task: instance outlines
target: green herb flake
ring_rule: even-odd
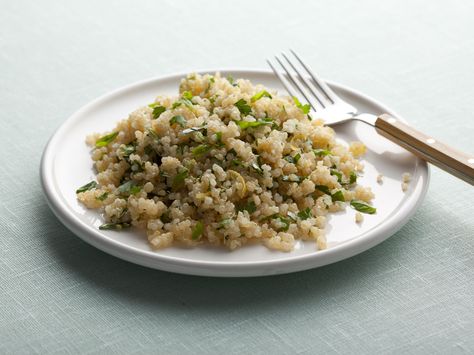
[[[352,184],[356,182],[357,180],[357,174],[353,171],[350,173],[349,184]]]
[[[137,160],[133,160],[130,165],[131,171],[134,173],[136,173],[144,171],[144,163],[141,162]]]
[[[202,142],[206,141],[206,136],[205,138],[204,134],[199,131],[197,132],[196,132],[194,136],[194,140],[197,142]]]
[[[309,207],[305,209],[300,211],[297,215],[301,220],[305,220],[311,218],[312,218],[312,213],[310,208]]]
[[[202,222],[200,221],[198,221],[192,231],[192,240],[196,240],[200,238],[203,233],[204,229],[204,226]]]
[[[156,106],[155,108],[154,106],[152,113],[153,119],[157,119],[162,113],[166,111],[166,107],[162,106]]]
[[[304,114],[308,114],[310,111],[310,105],[308,104],[303,105],[298,99],[297,97],[293,97],[294,102],[299,109],[301,109]]]
[[[120,132],[113,132],[98,139],[95,144],[96,147],[102,147],[106,146],[110,143],[116,138],[119,133]]]
[[[173,116],[170,120],[170,125],[177,124],[178,124],[182,127],[185,127],[187,122],[185,118],[181,115],[175,115],[177,116]]]
[[[172,220],[170,216],[169,211],[166,211],[166,212],[162,214],[160,218],[161,222],[166,223],[170,223]]]
[[[153,129],[149,128],[147,130],[147,134],[151,137],[156,140],[159,140],[159,137],[157,133]]]
[[[208,94],[210,89],[211,89],[212,84],[214,81],[214,80],[212,77],[210,80],[209,78],[209,82],[207,87],[204,92],[204,95],[207,95]],[[212,82],[211,80],[212,79]]]
[[[196,132],[202,131],[206,129],[206,126],[201,126],[197,127],[194,127],[188,128],[182,131],[181,130],[181,134],[185,135],[190,134]]]
[[[190,109],[192,110],[193,109],[193,105],[192,101],[184,98],[180,100],[183,102],[182,103]]]
[[[363,213],[370,214],[374,214],[376,213],[376,209],[365,202],[360,200],[352,200],[350,203],[350,205],[358,211]]]
[[[290,155],[284,157],[284,160],[288,161],[288,162],[293,164],[297,164],[297,163],[300,159],[302,154],[298,153],[294,156],[290,156]]]
[[[342,183],[342,173],[334,169],[331,169],[330,172],[330,174],[337,177],[337,181],[340,183]]]
[[[103,224],[98,228],[101,230],[120,230],[125,228],[129,228],[131,225],[128,223],[105,223],[107,224]]]
[[[253,102],[257,101],[263,97],[267,97],[271,99],[272,97],[266,90],[262,90],[253,96],[252,95],[251,102]]]
[[[277,213],[273,214],[272,214],[264,217],[260,219],[261,222],[273,219],[279,217],[279,214]]]
[[[285,232],[288,231],[289,227],[291,223],[291,221],[287,218],[280,216],[278,217],[277,217],[280,221],[280,222],[284,224],[285,225],[277,230],[278,232],[285,231]]]
[[[282,181],[287,182],[294,182],[299,183],[303,181],[307,177],[298,176],[297,175],[295,179],[294,177],[288,175],[284,175],[283,177],[282,175]]]
[[[206,95],[207,95],[212,86],[215,82],[215,78],[212,76],[210,76],[208,80],[209,80],[208,86],[207,87],[204,93]],[[211,100],[210,98],[211,103],[214,103]]]
[[[332,153],[328,150],[324,149],[313,149],[313,154],[314,152],[315,156],[321,157],[326,156],[331,154]]]
[[[136,185],[134,187],[133,185],[130,189],[130,194],[136,194],[141,191],[141,187]]]
[[[172,108],[173,109],[175,109],[180,106],[184,104],[187,107],[192,111],[193,111],[193,103],[189,100],[185,98],[183,98],[173,103]]]
[[[261,119],[254,121],[235,121],[236,124],[242,129],[253,128],[262,126],[267,125],[271,125],[274,123],[272,119],[266,118],[265,119]]]
[[[228,75],[226,79],[227,79],[228,82],[232,85],[234,85],[234,79],[232,75]]]
[[[295,164],[300,160],[301,156],[300,152],[299,154],[298,152],[293,158]]]
[[[237,159],[233,159],[231,162],[232,165],[234,166],[238,166],[245,167],[245,165],[241,160]]]
[[[169,175],[169,174],[161,170],[160,169],[159,176],[165,178],[171,177]]]
[[[226,218],[222,220],[219,223],[217,228],[215,229],[222,229],[227,228],[227,226],[231,223],[232,219],[230,218]]]
[[[263,175],[263,170],[257,162],[254,162],[250,164],[250,167],[258,173],[258,174]]]
[[[127,144],[129,145],[125,145],[120,149],[122,149],[122,153],[124,157],[128,157],[129,156],[135,152],[135,145],[133,144]]]
[[[237,210],[240,211],[246,211],[250,214],[254,213],[256,210],[257,209],[255,203],[252,201],[251,201],[247,203],[248,204],[238,206]]]
[[[172,183],[172,188],[176,190],[177,189],[183,186],[186,178],[188,177],[189,173],[188,169],[184,168],[182,171],[175,175],[175,176]]]
[[[189,91],[184,91],[182,94],[182,96],[184,99],[191,100],[193,98],[193,94]]]
[[[330,191],[329,187],[324,185],[315,185],[315,188],[320,191],[324,193],[329,195],[331,194]]]
[[[183,102],[181,101],[177,101],[173,103],[172,108],[173,109],[175,109],[183,104]]]
[[[206,144],[202,144],[191,149],[191,152],[194,157],[198,157],[203,155],[207,153],[212,149],[212,145],[205,143]]]
[[[222,141],[222,132],[217,132],[215,133],[216,141],[217,146],[221,147],[225,144]]]
[[[130,180],[125,182],[118,187],[118,191],[123,194],[134,194],[138,193],[141,189],[136,183],[135,181]]]
[[[333,194],[331,196],[333,202],[339,201],[343,202],[345,201],[343,192],[340,189]]]
[[[244,115],[248,115],[251,111],[251,107],[248,104],[244,99],[240,99],[233,105],[235,106],[239,109],[240,113]]]
[[[298,217],[299,216],[295,213],[291,211],[288,211],[287,213],[288,217],[290,217],[293,221],[297,221]]]
[[[105,192],[100,195],[96,197],[96,200],[103,201],[108,197],[108,192]]]
[[[82,186],[76,190],[76,194],[90,190],[97,187],[98,185],[96,181],[92,181]]]
[[[178,147],[178,151],[182,156],[184,153],[185,149],[187,146],[187,142],[182,142],[177,145]],[[197,133],[199,133],[198,131]]]

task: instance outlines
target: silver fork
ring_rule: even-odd
[[[323,118],[327,126],[335,126],[351,120],[358,120],[376,128],[378,133],[408,150],[414,154],[474,186],[474,156],[456,150],[423,133],[418,131],[396,118],[387,114],[375,115],[367,113],[358,113],[357,108],[342,99],[321,79],[307,65],[294,51],[290,50],[294,58],[291,58],[284,53],[281,54],[282,58],[275,56],[275,61],[283,68],[284,73],[279,72],[273,63],[267,59],[268,64],[291,96],[298,97],[298,92],[306,100],[318,117]]]

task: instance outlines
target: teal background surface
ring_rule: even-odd
[[[39,164],[42,150],[55,129],[80,106],[112,89],[149,77],[204,68],[223,67],[265,68],[264,58],[290,46],[298,50],[324,77],[354,87],[387,104],[421,130],[474,154],[474,42],[473,1],[342,1],[338,2],[254,1],[44,1],[19,1],[2,1],[0,15],[0,236],[0,353],[119,353],[214,354],[415,353],[474,353],[474,188],[433,167],[428,196],[414,216],[397,234],[375,248],[350,259],[318,269],[286,275],[251,279],[217,279],[173,274],[139,267],[108,255],[82,242],[59,222],[46,205],[39,183]]]

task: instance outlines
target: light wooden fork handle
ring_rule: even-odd
[[[456,150],[442,143],[437,140],[418,131],[397,119],[387,114],[383,114],[376,119],[375,126],[380,134],[408,150],[414,154],[459,178],[474,186],[474,155],[470,155]]]

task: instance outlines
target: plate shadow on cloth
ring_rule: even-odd
[[[40,220],[57,224],[55,233],[38,231],[44,238],[52,257],[68,275],[63,277],[74,278],[80,288],[99,288],[102,294],[108,294],[128,303],[142,303],[153,309],[170,308],[182,309],[192,306],[198,312],[223,310],[228,308],[230,303],[235,307],[250,307],[261,312],[278,308],[288,303],[320,303],[322,307],[327,302],[333,302],[340,298],[351,297],[351,293],[365,284],[368,288],[384,274],[400,267],[400,262],[396,255],[403,251],[406,240],[399,237],[404,234],[405,226],[394,236],[377,247],[349,259],[320,268],[284,275],[250,278],[215,278],[175,274],[147,268],[124,261],[98,250],[79,239],[61,223],[45,205],[38,207],[37,213]],[[46,228],[40,224],[39,229]]]

